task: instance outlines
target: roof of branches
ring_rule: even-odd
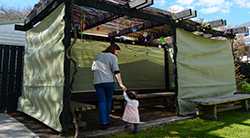
[[[189,19],[176,21],[177,20],[171,20],[171,16],[173,14],[165,10],[150,7],[144,8],[135,12],[145,13],[153,18],[149,18],[151,21],[138,17],[132,17],[123,13],[124,14],[119,14],[105,10],[103,10],[89,6],[82,5],[81,3],[88,3],[92,1],[99,3],[104,0],[90,0],[83,2],[79,0],[75,0],[75,3],[73,7],[74,20],[77,28],[81,28],[80,27],[83,23],[85,17],[85,28],[84,33],[88,33],[92,34],[110,36],[110,37],[123,36],[125,35],[131,38],[143,38],[146,31],[148,36],[149,35],[153,36],[154,39],[162,36],[164,37],[172,35],[171,26],[179,27],[190,32],[198,31],[203,32],[207,34],[211,34],[214,36],[222,36],[232,38],[234,35],[230,33],[226,32],[217,31],[211,28],[202,25]],[[71,2],[71,0],[41,0],[35,5],[28,18],[25,22],[30,23],[33,17],[38,16],[39,7],[40,8],[40,12],[51,3]],[[125,4],[131,0],[106,0],[105,4],[112,5],[119,9],[119,5],[122,8]],[[163,22],[156,22],[160,20],[155,20],[154,16],[160,17],[168,23]]]

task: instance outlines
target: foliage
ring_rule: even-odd
[[[139,131],[139,133],[137,134],[121,134],[117,136],[113,136],[113,137],[118,138],[122,138],[126,137],[127,138],[131,137],[136,138],[174,138],[172,137],[179,138],[224,138],[229,137],[233,138],[242,137],[250,137],[250,124],[249,126],[250,121],[249,116],[250,116],[250,112],[248,111],[243,111],[237,110],[239,111],[231,111],[220,113],[218,115],[218,121],[207,120],[203,119],[196,118],[178,122],[174,122],[170,124],[163,125],[156,128],[152,128],[144,131]]]
[[[244,58],[242,57],[248,54],[246,45],[244,39],[244,35],[242,34],[238,34],[237,37],[237,39],[233,40],[233,50],[235,58],[239,59],[237,60]]]
[[[237,88],[237,91],[245,93],[249,93],[250,95],[250,87],[246,87],[248,86],[250,85],[246,85],[249,83],[245,82],[248,80],[243,77],[246,77],[239,72],[240,65],[238,65],[236,60],[235,58],[234,66],[235,72],[235,76]]]
[[[0,6],[0,21],[4,21],[17,20],[25,19],[28,15],[32,9],[32,7],[21,7],[7,6],[4,4]]]
[[[248,55],[247,49],[246,46],[244,39],[244,35],[242,34],[238,34],[237,37],[237,39],[233,40],[233,51],[235,59],[235,74],[237,89],[237,91],[250,94],[250,88],[247,82],[247,78],[246,80],[245,75],[242,75],[241,72],[239,72],[240,65],[237,64],[237,59],[239,63],[239,60],[243,58],[243,56]],[[240,62],[242,62],[241,60]]]
[[[245,89],[247,94],[250,94],[250,84],[248,82],[244,82],[242,85],[243,89]]]
[[[241,83],[240,87],[241,85],[241,89],[238,89],[239,92],[244,92],[242,93],[250,94],[250,84],[249,83],[245,81],[246,82]]]

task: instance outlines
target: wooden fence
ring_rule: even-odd
[[[6,111],[11,112],[16,111],[18,99],[22,92],[22,85],[23,67],[24,47],[25,46],[19,46],[1,45],[0,43],[0,111]]]
[[[250,64],[244,63],[239,63],[240,67],[239,72],[240,70],[241,74],[245,75],[245,78],[249,79],[248,80],[249,83],[250,81]]]

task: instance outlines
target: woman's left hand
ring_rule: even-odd
[[[123,92],[126,92],[127,90],[127,88],[122,84],[119,86],[122,88]]]

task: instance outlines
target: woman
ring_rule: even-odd
[[[113,122],[109,122],[109,119],[108,121],[110,115],[111,105],[113,95],[115,84],[116,78],[118,82],[123,91],[125,91],[128,89],[123,85],[122,81],[119,68],[118,65],[118,60],[116,55],[119,53],[120,49],[119,45],[113,44],[107,48],[96,56],[94,61],[92,65],[92,77],[94,86],[97,92],[99,103],[99,119],[101,124],[101,128],[103,129],[107,129],[107,125],[113,124]]]

